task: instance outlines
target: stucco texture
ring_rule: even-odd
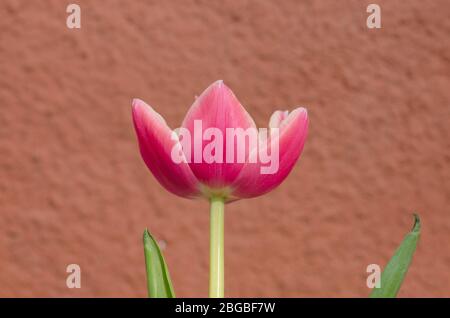
[[[0,296],[97,297],[146,297],[144,260],[141,236],[146,226],[163,245],[177,296],[208,296],[209,212],[208,202],[181,199],[165,191],[148,171],[139,154],[131,116],[131,99],[137,96],[150,104],[163,115],[171,127],[178,127],[196,95],[217,79],[224,79],[259,125],[265,127],[273,110],[307,106],[311,126],[302,157],[282,186],[262,197],[234,202],[226,206],[225,242],[226,297],[367,297],[366,266],[375,263],[383,267],[412,225],[414,211],[422,217],[422,237],[399,297],[450,296],[450,44],[449,0],[376,1],[381,7],[382,29],[366,28],[368,1],[228,0],[183,0],[25,1],[1,0],[0,9]],[[66,6],[73,1],[81,6],[81,30],[66,28]],[[80,264],[82,275],[80,290],[66,288],[67,264]]]

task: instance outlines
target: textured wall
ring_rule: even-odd
[[[450,123],[450,26],[448,1],[376,1],[382,7],[382,29],[370,30],[365,27],[367,1],[231,0],[184,0],[24,1],[1,0],[0,11],[0,296],[146,296],[145,276],[141,234],[147,226],[156,237],[167,242],[165,252],[178,296],[207,296],[208,281],[208,203],[201,201],[188,201],[167,193],[147,170],[139,154],[131,120],[130,107],[132,97],[139,97],[158,109],[172,127],[178,127],[195,96],[216,79],[224,79],[260,126],[265,126],[273,110],[303,105],[309,109],[310,131],[303,156],[287,180],[279,188],[264,197],[231,203],[226,210],[226,296],[367,296],[365,267],[372,262],[384,265],[412,224],[412,211],[422,214],[423,228],[421,241],[400,296],[450,296]],[[73,31],[65,27],[66,7],[70,1],[80,4],[82,11],[82,29]],[[77,262],[82,268],[82,289],[66,289],[66,265]]]

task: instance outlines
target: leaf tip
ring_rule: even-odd
[[[416,213],[413,214],[414,218],[414,222],[413,227],[411,231],[415,233],[420,233],[421,225],[421,223],[419,215]]]
[[[143,234],[143,238],[144,246],[149,246],[149,243],[150,245],[153,240],[154,242],[154,240],[152,236],[146,227]]]

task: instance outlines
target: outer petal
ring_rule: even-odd
[[[189,129],[191,135],[192,154],[185,154],[189,159],[191,169],[197,178],[209,188],[216,189],[226,188],[235,180],[246,161],[246,156],[240,163],[233,160],[234,163],[227,163],[226,157],[227,153],[227,146],[226,128],[256,129],[256,125],[251,117],[237,99],[231,90],[221,81],[217,81],[208,87],[196,100],[187,114],[181,127]],[[222,154],[221,155],[222,162],[214,162],[208,163],[204,161],[203,151],[207,145],[216,139],[212,136],[210,140],[202,140],[203,132],[209,128],[216,128],[220,130],[223,138]],[[194,136],[194,127],[195,121],[201,121],[201,135]],[[201,151],[202,162],[196,162],[193,152]],[[237,150],[234,147],[234,153],[236,157]],[[237,147],[233,141],[232,146]],[[198,147],[195,146],[198,141]]]
[[[184,197],[194,197],[199,195],[199,183],[186,162],[176,163],[172,160],[171,154],[174,147],[181,147],[179,141],[172,139],[172,131],[167,125],[163,118],[148,105],[144,102],[134,98],[132,106],[132,112],[134,124],[139,143],[140,151],[144,161],[157,180],[169,191],[177,195]]]
[[[282,121],[283,121],[288,117],[289,113],[288,111],[284,111],[276,110],[271,116],[269,122],[269,128],[279,128]]]
[[[261,167],[266,165],[262,165],[259,159],[254,163],[247,163],[241,171],[238,177],[233,184],[233,199],[256,197],[268,192],[278,186],[285,179],[292,169],[301,153],[306,139],[308,127],[308,120],[306,108],[297,108],[288,115],[287,113],[278,111],[273,114],[270,121],[270,128],[279,128],[279,163],[278,170],[273,174],[261,174]],[[270,140],[271,148],[274,141],[275,140]],[[258,149],[259,152],[267,150],[265,149]]]

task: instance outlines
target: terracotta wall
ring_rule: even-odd
[[[421,241],[400,296],[450,296],[450,90],[449,1],[377,0],[382,10],[382,29],[367,29],[366,24],[368,1],[230,0],[143,0],[65,1],[57,0],[25,1],[1,0],[0,11],[0,296],[133,296],[146,297],[144,263],[141,236],[145,226],[162,242],[178,296],[207,296],[208,281],[208,202],[183,200],[166,192],[148,172],[139,154],[131,119],[131,99],[137,96],[158,109],[172,127],[178,127],[195,96],[216,79],[225,80],[260,126],[265,126],[272,111],[306,105],[310,116],[310,133],[301,159],[287,180],[278,189],[263,197],[231,203],[226,210],[226,296],[354,296],[367,297],[366,266],[371,263],[384,265],[413,223],[412,212],[419,212],[424,223]],[[74,30],[66,28],[66,6],[73,1],[81,6],[82,29]],[[82,266],[82,289],[66,288],[66,265],[74,263]]]

